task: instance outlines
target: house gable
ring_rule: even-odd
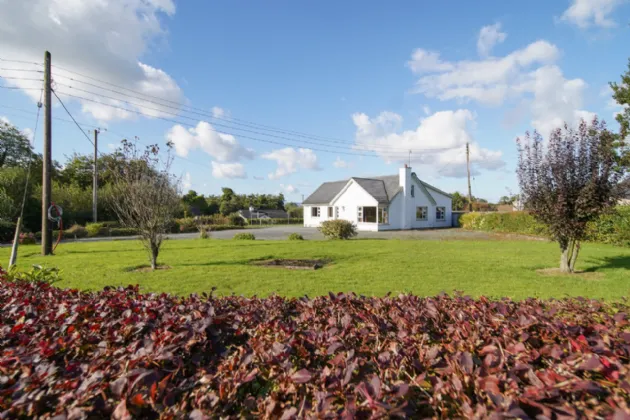
[[[334,206],[338,205],[349,206],[377,206],[379,202],[354,179],[350,179],[347,184],[331,202],[330,204]]]

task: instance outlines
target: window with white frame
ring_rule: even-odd
[[[328,211],[327,212],[328,218],[333,218],[333,207],[328,207]]]
[[[439,221],[444,221],[446,217],[446,208],[444,207],[436,207],[436,220]]]
[[[388,214],[388,208],[386,207],[381,207],[383,208],[379,208],[379,223],[383,224],[387,224],[389,223]]]
[[[424,206],[422,207],[417,207],[416,210],[416,220],[419,221],[424,221],[428,220],[427,215],[428,217],[428,208]]]
[[[357,218],[358,222],[363,223],[377,223],[377,207],[358,207]]]
[[[320,207],[311,207],[311,217],[318,218],[320,217]]]

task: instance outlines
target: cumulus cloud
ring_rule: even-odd
[[[333,161],[333,166],[336,168],[348,168],[352,166],[352,164],[346,161],[345,161],[338,156],[337,156],[334,162]]]
[[[416,129],[401,131],[399,128],[403,118],[399,115],[391,112],[384,112],[372,119],[365,114],[359,113],[353,115],[353,121],[356,127],[356,144],[364,150],[372,150],[388,163],[402,163],[408,160],[392,150],[395,146],[396,149],[424,150],[411,155],[412,165],[419,166],[428,173],[439,173],[446,176],[460,177],[466,175],[466,159],[464,151],[466,143],[470,143],[470,161],[476,163],[476,167],[491,170],[499,169],[505,165],[501,151],[494,151],[483,148],[475,142],[469,130],[469,126],[474,123],[475,117],[473,113],[465,108],[454,111],[440,111],[422,120]]]
[[[280,184],[280,186],[285,193],[290,194],[295,194],[299,193],[299,189],[293,185],[289,184]]]
[[[569,8],[565,10],[561,17],[561,20],[574,24],[583,29],[593,26],[597,26],[607,28],[616,26],[616,22],[610,18],[615,8],[624,3],[625,0],[573,0]]]
[[[268,174],[269,179],[277,179],[292,173],[296,173],[298,169],[315,170],[321,170],[318,162],[317,155],[310,149],[301,148],[297,149],[290,147],[276,150],[269,153],[264,154],[260,157],[264,159],[276,161],[278,166],[275,172]]]
[[[501,31],[501,26],[500,22],[495,24],[482,27],[478,36],[477,49],[480,56],[484,57],[489,56],[494,46],[506,40],[507,34]]]
[[[245,171],[244,166],[240,163],[222,163],[211,161],[212,167],[212,176],[216,178],[239,179],[244,179],[248,177]]]
[[[492,57],[476,61],[442,62],[442,67],[436,67],[431,65],[439,53],[419,54],[417,49],[413,54],[412,58],[408,65],[415,73],[420,75],[413,92],[425,94],[430,97],[436,97],[442,100],[458,99],[463,100],[475,100],[490,105],[500,105],[513,89],[513,85],[519,82],[523,76],[523,72],[535,65],[554,61],[559,53],[555,46],[545,41],[537,41],[502,58]],[[417,69],[434,68],[430,71]],[[430,57],[428,65],[423,62]]]
[[[502,106],[509,100],[521,102],[520,107],[526,108],[525,112],[531,119],[531,124],[544,135],[548,134],[553,127],[566,122],[573,125],[580,117],[590,114],[583,109],[583,93],[587,86],[581,78],[567,79],[555,63],[561,53],[556,46],[544,40],[539,40],[501,57],[484,57],[479,60],[465,60],[450,62],[442,60],[437,52],[419,54],[417,49],[413,54],[408,65],[419,77],[413,92],[436,98],[444,101],[455,100],[461,103],[475,101],[488,106]],[[501,39],[500,35],[494,35],[494,39]],[[436,60],[441,66],[435,66]],[[435,70],[426,71],[427,67]],[[428,64],[422,62],[428,59]]]
[[[202,121],[192,128],[186,128],[180,125],[173,126],[166,134],[166,139],[173,144],[176,154],[183,157],[187,156],[190,152],[199,149],[205,152],[220,162],[232,162],[244,159],[252,159],[254,156],[254,151],[240,145],[236,138],[232,135],[217,132],[209,122]]]
[[[164,17],[172,16],[176,10],[173,0],[121,0],[110,2],[98,0],[48,0],[16,1],[0,0],[0,48],[4,58],[34,62],[43,62],[42,39],[52,55],[54,84],[58,94],[69,93],[106,103],[136,110],[152,117],[164,115],[168,108],[138,99],[129,99],[139,105],[133,106],[76,90],[63,85],[70,85],[88,90],[98,90],[67,78],[84,79],[80,76],[68,73],[65,69],[84,74],[148,95],[171,101],[180,102],[184,99],[180,87],[166,72],[140,61],[152,46],[164,41],[166,32],[161,23]],[[84,100],[79,100],[84,112],[103,122],[119,119],[138,118],[137,113],[129,112]],[[7,84],[23,88],[41,88],[41,82],[22,80],[6,80]],[[34,72],[4,71],[4,75],[8,76],[33,78]],[[21,64],[17,69],[42,70],[40,66]],[[35,90],[24,90],[36,102],[39,98],[39,92]],[[67,96],[66,101],[78,100]]]

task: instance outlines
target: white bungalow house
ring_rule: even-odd
[[[446,227],[452,227],[452,200],[450,195],[422,181],[406,165],[399,170],[399,175],[383,176],[367,178],[354,177],[347,180],[324,183],[304,201],[304,227],[317,227],[325,220],[342,219],[354,222],[359,230],[368,231]]]

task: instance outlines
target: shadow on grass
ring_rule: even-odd
[[[257,261],[262,261],[276,258],[273,256],[265,256],[260,258],[250,259],[235,260],[225,261],[211,261],[199,263],[185,263],[177,264],[177,266],[182,267],[192,267],[215,266],[250,266],[252,262]]]
[[[607,257],[588,261],[599,265],[596,265],[588,268],[583,271],[587,272],[593,272],[601,270],[612,269],[623,269],[630,270],[630,256],[616,256],[614,257]]]
[[[86,254],[107,253],[118,253],[141,252],[146,252],[145,247],[140,246],[136,249],[113,249],[91,250],[64,250],[64,254]],[[196,247],[168,247],[167,250],[185,250],[187,249],[191,250],[200,248]],[[36,253],[32,255],[37,255]]]

